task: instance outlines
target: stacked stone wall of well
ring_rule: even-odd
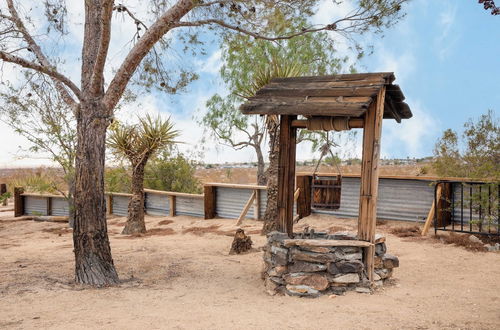
[[[387,253],[385,238],[377,234],[375,248],[375,268],[373,285],[369,281],[364,266],[363,259],[366,248],[355,246],[330,246],[324,240],[358,240],[354,234],[342,232],[332,234],[320,233],[312,233],[298,234],[295,238],[307,240],[321,240],[319,246],[308,244],[289,245],[290,240],[284,233],[274,232],[268,234],[268,242],[264,251],[264,269],[263,274],[266,290],[270,295],[283,294],[294,296],[317,297],[323,295],[342,295],[347,291],[353,291],[369,293],[377,286],[381,286],[393,275],[393,269],[399,266],[399,261],[397,257]]]

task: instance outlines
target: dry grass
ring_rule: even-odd
[[[173,220],[163,220],[159,222],[158,225],[168,225],[174,222]]]
[[[396,236],[401,237],[420,237],[421,235],[421,229],[420,227],[415,225],[416,226],[412,226],[398,227],[390,229],[390,233]]]
[[[470,235],[466,234],[462,234],[451,232],[447,235],[445,234],[439,235],[435,235],[434,238],[446,244],[453,244],[457,246],[461,246],[470,251],[479,252],[485,252],[488,250],[484,246],[484,244],[480,242],[474,242],[469,239]]]
[[[61,228],[46,228],[42,229],[42,232],[44,232],[56,234],[59,236],[63,235],[64,234],[72,233],[73,231],[71,228],[67,227],[63,227]]]
[[[220,230],[221,225],[210,225],[212,226],[202,227],[191,227],[183,230],[182,233],[184,234],[191,233],[198,236],[202,236],[205,234],[210,233],[215,235],[219,235],[232,237],[235,235],[236,229],[230,230]],[[256,234],[260,234],[262,230],[256,229],[254,230],[250,230],[246,232],[247,235]]]

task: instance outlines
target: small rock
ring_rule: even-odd
[[[373,281],[380,281],[381,279],[381,277],[375,272],[374,271],[373,277]]]
[[[389,254],[385,254],[382,258],[383,263],[383,267],[386,268],[392,269],[393,268],[399,267],[399,260],[396,256]]]
[[[310,296],[314,297],[319,296],[319,291],[305,285],[286,285],[286,292],[288,295],[297,296]]]
[[[378,281],[374,281],[374,285],[377,287],[382,287],[383,285],[383,281],[381,280],[376,280]]]
[[[328,236],[329,239],[338,240],[357,240],[357,235],[353,233],[345,231],[339,231],[341,232],[336,232]]]
[[[277,277],[273,276],[268,278],[275,283],[280,285],[284,285],[285,283],[285,282],[281,277]]]
[[[361,252],[355,253],[345,253],[339,250],[335,252],[335,254],[338,259],[347,260],[361,260],[362,258],[362,254]]]
[[[279,285],[273,281],[269,278],[266,278],[265,281],[265,289],[268,294],[273,296],[277,294]]]
[[[280,265],[284,266],[288,264],[288,250],[286,249],[274,246],[271,246],[271,259],[274,265]]]
[[[367,294],[366,293],[370,294],[372,293],[371,289],[364,287],[356,287],[355,291],[359,293],[363,293]]]
[[[303,261],[295,261],[294,263],[288,266],[289,270],[290,273],[309,272],[317,272],[326,270],[327,266],[323,264],[305,262]]]
[[[273,231],[267,234],[267,238],[269,243],[277,242],[281,242],[285,239],[287,239],[289,238],[287,234],[285,233],[280,232],[276,231]]]
[[[347,254],[352,253],[360,253],[361,251],[359,247],[342,247],[341,250],[345,253]]]
[[[358,274],[356,273],[349,273],[351,274],[346,274],[338,276],[333,278],[333,282],[336,283],[344,284],[353,283],[358,283],[360,280],[360,278]]]
[[[336,294],[332,294],[328,296],[329,299],[333,299],[337,297],[337,295]]]
[[[381,269],[375,269],[375,273],[380,276],[381,279],[386,279],[392,276],[392,269],[389,269],[383,268]]]
[[[382,243],[386,241],[386,237],[384,235],[380,234],[376,234],[375,237],[375,243]]]
[[[332,263],[329,264],[328,269],[329,272],[334,275],[342,273],[359,273],[363,270],[364,266],[362,262],[358,260],[354,260],[352,261],[343,261]]]
[[[498,251],[498,248],[495,246],[493,246],[489,244],[485,244],[484,246],[487,250],[487,251],[491,252]]]
[[[287,271],[287,267],[285,266],[277,266],[268,270],[267,272],[269,276],[277,276],[277,277],[281,276]]]
[[[312,288],[319,291],[325,290],[329,286],[329,282],[326,276],[315,273],[311,274],[301,273],[297,273],[293,274],[289,274],[285,276],[285,280],[287,284],[294,285],[304,285]]]
[[[375,255],[379,256],[383,256],[386,252],[387,251],[386,244],[384,243],[379,243],[375,245]]]
[[[376,255],[374,258],[374,268],[383,268],[383,264],[382,259],[381,257]]]
[[[477,237],[473,235],[470,235],[469,238],[470,241],[476,243],[482,243],[482,241]]]
[[[292,260],[297,261],[317,262],[322,263],[331,262],[337,260],[336,256],[332,253],[325,254],[319,253],[310,252],[302,251],[298,249],[295,248],[291,250],[291,254]]]

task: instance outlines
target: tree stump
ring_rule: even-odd
[[[250,250],[252,246],[252,242],[251,237],[250,237],[245,234],[243,229],[238,229],[235,234],[229,254],[240,254],[244,252],[246,252]]]

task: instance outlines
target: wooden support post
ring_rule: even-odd
[[[255,189],[254,192],[255,192],[254,209],[254,220],[259,220],[260,218],[260,189]]]
[[[215,218],[216,212],[216,187],[214,186],[204,186],[204,213],[205,219],[211,219]]]
[[[14,190],[14,216],[17,217],[24,215],[24,197],[21,195],[24,193],[24,189],[21,187],[15,187]]]
[[[7,193],[7,185],[5,183],[1,183],[3,184],[0,184],[0,196],[6,193]],[[6,198],[2,203],[3,206],[7,206],[8,205],[8,201]]]
[[[107,214],[111,215],[112,213],[113,215],[113,197],[112,193],[108,193],[107,196],[106,202]]]
[[[245,205],[239,217],[238,216],[237,226],[241,225],[242,222],[247,213],[250,208],[256,197],[256,193],[254,189],[249,199]]]
[[[430,209],[421,234],[423,236],[427,235],[428,232],[432,224],[434,219],[435,209],[435,201],[433,200],[432,204]],[[436,189],[436,199],[439,201],[441,198],[442,186],[443,185],[439,184]]]
[[[47,216],[51,216],[52,214],[52,197],[47,197],[47,203],[46,210]]]
[[[438,227],[443,227],[447,225],[451,224],[452,215],[451,213],[452,189],[452,185],[449,181],[441,183],[442,188],[440,198],[437,199],[438,205],[437,204],[436,225]]]
[[[375,238],[376,220],[376,214],[378,190],[379,169],[380,147],[385,97],[385,86],[379,92],[376,98],[369,107],[365,115],[364,121],[363,142],[361,173],[360,200],[359,208],[358,229],[358,239],[374,243]],[[375,250],[373,246],[366,248],[365,254],[365,267],[370,281],[373,281],[374,263],[374,254]]]
[[[278,231],[286,233],[291,239],[293,236],[293,215],[294,199],[295,177],[296,145],[296,128],[291,127],[291,122],[296,119],[296,116],[285,115],[281,115],[280,122],[279,151],[278,185],[278,202],[277,200],[279,216],[277,227]]]
[[[176,214],[176,196],[174,195],[170,195],[169,198],[169,216],[174,217]]]
[[[297,212],[300,219],[309,216],[311,213],[311,192],[312,176],[308,175],[302,176],[297,176],[296,181],[297,179],[297,188],[300,189],[300,194],[297,201]]]

